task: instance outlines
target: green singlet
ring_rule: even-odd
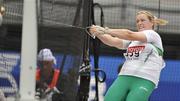
[[[148,101],[149,97],[154,89],[155,88],[155,84],[152,82],[148,80],[145,80],[145,79],[133,76],[121,75],[118,76],[118,77],[113,83],[108,90],[105,96],[104,101]]]

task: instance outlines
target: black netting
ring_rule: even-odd
[[[179,23],[180,19],[179,14],[180,16],[180,5],[179,7],[180,2],[177,0],[170,0],[172,1],[166,0],[144,0],[146,1],[138,0],[110,0],[112,1],[106,0],[94,0],[94,2],[101,4],[103,8],[104,12],[105,22],[105,26],[108,26],[114,28],[128,28],[134,30],[136,30],[135,21],[135,16],[136,12],[142,10],[146,10],[152,12],[155,16],[168,20],[169,22],[167,26],[160,27],[159,30],[161,32],[169,34],[170,33],[176,33],[176,34],[180,33],[179,29],[180,25]],[[96,9],[96,19],[100,19],[99,18],[97,15],[101,14]],[[97,20],[98,23],[99,20]]]
[[[23,0],[0,0],[0,2],[1,6],[5,7],[5,12],[3,16],[3,22],[1,26],[0,27],[0,90],[4,92],[5,96],[8,97],[12,96],[14,97],[18,94],[19,90],[20,66],[20,56],[21,42],[22,18],[23,4]]]
[[[82,63],[82,59],[84,40],[85,36],[84,31],[81,27],[83,27],[83,23],[87,21],[82,21],[83,19],[82,0],[37,0],[36,5],[37,3],[37,10],[38,32],[38,51],[43,48],[47,48],[51,49],[57,61],[55,68],[60,70],[60,76],[57,84],[57,88],[63,93],[60,95],[54,95],[53,97],[54,101],[60,101],[58,100],[69,101],[74,101],[76,98],[78,90],[78,75],[79,67]],[[14,80],[18,83],[14,86],[14,84],[12,88],[13,91],[9,92],[16,96],[19,87],[20,65],[20,58],[21,44],[22,30],[23,8],[23,0],[0,0],[0,3],[5,7],[6,11],[3,17],[3,23],[0,29],[0,47],[2,51],[0,53],[0,57],[1,65],[0,69],[4,70],[7,66],[12,69],[9,71],[0,71],[4,77],[4,73],[11,75],[15,78],[9,80],[0,77],[0,82],[4,82],[0,85],[4,90],[4,86],[11,86],[9,81]],[[8,96],[10,94],[5,92],[5,95]],[[10,61],[10,65],[5,62]]]
[[[38,49],[46,48],[50,48],[56,55],[57,63],[57,68],[59,68],[60,72],[60,77],[57,85],[58,89],[63,93],[60,95],[54,95],[54,101],[75,101],[78,91],[78,74],[79,68],[82,62],[82,58],[84,39],[84,32],[85,31],[80,28],[83,24],[82,19],[83,19],[82,8],[82,0],[40,0],[40,5],[38,11],[39,11],[38,16],[39,14],[38,23]]]
[[[8,24],[8,25],[10,24],[15,25],[13,24],[17,25],[18,24],[22,24],[22,20],[23,16],[22,18],[23,10],[23,0],[0,0],[0,3],[4,6],[6,11],[5,10],[5,14],[3,18],[3,23],[4,25]]]

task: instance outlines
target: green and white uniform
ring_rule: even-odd
[[[148,99],[155,87],[157,87],[159,81],[160,73],[162,69],[165,65],[163,58],[162,59],[163,53],[163,48],[161,39],[159,35],[155,31],[151,30],[146,30],[142,32],[146,35],[147,41],[147,42],[134,41],[130,41],[124,40],[123,43],[123,48],[128,50],[124,54],[124,55],[126,59],[125,63],[124,63],[117,79],[116,79],[108,90],[105,96],[105,101],[148,101]]]
[[[164,61],[162,57],[164,49],[163,51],[163,49],[162,42],[160,37],[159,34],[152,30],[146,30],[142,32],[146,33],[145,34],[147,39],[147,42],[133,41],[130,42],[126,41],[124,43],[124,48],[127,48],[127,50],[125,54],[124,55],[126,59],[126,60],[119,75],[128,75],[135,76],[146,79],[152,81],[157,87],[159,81],[160,73],[162,69],[165,65]]]

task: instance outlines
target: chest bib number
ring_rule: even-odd
[[[127,53],[124,53],[125,58],[129,60],[135,60],[139,59],[140,53],[144,50],[145,46],[131,46],[133,47],[128,47],[127,51],[125,52]]]

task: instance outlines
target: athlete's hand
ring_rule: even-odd
[[[106,34],[108,34],[108,28],[106,28],[96,25],[92,25],[90,28],[90,33],[95,36]]]
[[[98,33],[96,29],[96,26],[94,25],[92,25],[89,30],[92,36],[94,36],[94,37],[98,35]]]

